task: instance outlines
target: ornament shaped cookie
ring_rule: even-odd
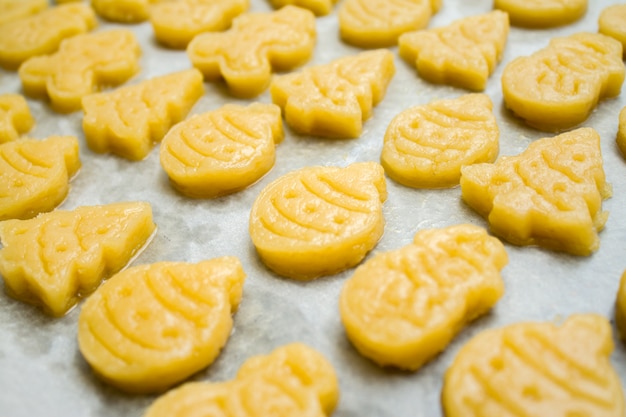
[[[382,206],[387,196],[385,179],[383,169],[379,164],[372,162],[353,163],[345,168],[333,167],[307,167],[287,174],[272,182],[262,190],[252,207],[249,226],[250,235],[260,257],[267,267],[280,275],[295,279],[308,280],[324,275],[333,274],[358,264],[377,243],[383,233],[384,225]]]
[[[339,388],[336,374],[332,366],[322,354],[301,343],[292,343],[278,348],[269,354],[250,357],[241,367],[233,380],[216,383],[200,382],[188,383],[158,398],[147,411],[144,417],[164,417],[221,416],[225,417],[264,416],[299,417],[303,416],[318,417],[330,416],[335,409],[339,396]]]
[[[275,145],[283,140],[283,131],[280,109],[272,104],[255,103],[245,107],[232,104],[228,104],[219,109],[190,117],[170,130],[164,139],[160,149],[161,165],[168,175],[173,186],[183,194],[191,197],[202,198],[213,198],[241,190],[254,183],[263,176],[273,167],[275,160]]]
[[[204,94],[204,88],[202,74],[194,68],[150,79],[135,85],[122,87],[109,92],[88,95],[82,98],[84,114],[82,125],[87,143],[92,150],[101,153],[110,152],[131,160],[141,160],[147,156],[155,143],[159,143],[172,126],[185,118],[195,103]]]
[[[80,351],[97,375],[109,383],[125,391],[135,393],[149,393],[160,392],[181,381],[211,364],[217,357],[229,338],[233,325],[232,315],[238,308],[242,295],[245,273],[239,260],[234,257],[221,257],[193,264],[178,262],[163,262],[132,267],[113,276],[99,288],[85,303],[81,310],[78,326],[78,340]]]
[[[527,57],[519,57],[510,62],[504,69],[501,81],[505,105],[530,126],[547,131],[557,131],[573,127],[585,121],[593,110],[599,100],[616,96],[620,94],[625,74],[621,44],[613,38],[601,34],[589,33],[577,33],[566,37],[552,39],[547,47]]]
[[[67,136],[52,136],[44,140],[22,139],[0,144],[0,220],[11,219],[29,219],[40,213],[50,211],[63,202],[69,190],[69,181],[78,171],[81,166],[77,137]]]
[[[0,94],[0,144],[15,140],[22,134],[28,132],[34,125],[35,121],[31,113],[28,105],[24,97],[18,94]]]
[[[299,7],[310,10],[317,16],[323,16],[327,15],[331,13],[334,5],[339,0],[269,0],[273,7],[277,9],[281,8],[288,5],[291,5]]]
[[[395,73],[393,54],[385,48],[340,58],[328,64],[306,68],[302,71],[274,77],[270,89],[273,102],[282,108],[287,124],[297,133],[334,138],[355,138],[360,136],[364,121],[371,117],[373,107],[384,98],[387,87]]]
[[[156,39],[162,44],[174,48],[186,48],[189,42],[197,35],[204,32],[216,32],[225,30],[229,28],[233,19],[248,9],[250,0],[179,0],[173,2],[169,1],[156,4],[150,8],[150,20]]]
[[[81,109],[81,97],[96,92],[102,85],[113,86],[120,85],[139,71],[140,46],[132,31],[124,29],[114,29],[90,34],[82,34],[67,39],[62,42],[58,51],[53,54],[33,57],[24,62],[19,69],[19,74],[25,93],[31,96],[48,96],[54,109],[61,112],[70,112]]]
[[[0,239],[4,245],[0,252],[0,274],[4,279],[7,292],[14,298],[42,307],[46,313],[56,316],[62,316],[77,303],[78,299],[95,290],[102,280],[123,268],[144,246],[155,230],[150,204],[135,202],[131,203],[119,203],[101,206],[81,207],[71,211],[58,210],[27,220],[9,220],[0,222]]]
[[[150,8],[155,5],[165,0],[90,0],[91,6],[99,16],[110,21],[124,23],[138,23],[147,20],[150,15]]]
[[[423,29],[427,26],[431,18],[441,7],[442,0],[345,0],[341,5],[338,12],[340,36],[343,41],[355,46],[367,48],[374,48],[395,46],[400,35],[406,32]]]
[[[0,25],[0,65],[8,69],[16,70],[24,61],[34,56],[54,53],[64,39],[90,31],[97,25],[97,19],[92,9],[87,5],[78,3],[56,6],[35,15]]]
[[[187,52],[192,64],[202,72],[207,80],[213,81],[223,77],[232,94],[242,97],[253,97],[259,95],[268,87],[274,70],[283,71],[302,65],[311,57],[316,42],[315,15],[308,10],[293,6],[286,6],[279,10],[269,13],[246,13],[233,20],[232,28],[226,32],[216,33],[204,33],[197,36],[188,44]]]
[[[341,318],[349,339],[361,354],[382,366],[390,366],[415,371],[445,348],[452,339],[467,323],[488,312],[504,293],[504,285],[499,271],[508,263],[507,253],[499,240],[488,235],[485,230],[476,226],[466,224],[439,229],[422,230],[415,235],[413,243],[398,250],[378,254],[357,268],[353,276],[347,280],[342,290],[339,303]]]
[[[623,56],[626,57],[626,4],[616,4],[603,9],[599,17],[598,24],[599,32],[615,39],[622,44],[622,48]]]
[[[578,20],[584,16],[587,10],[587,0],[494,0],[494,8],[508,13],[512,25],[517,26],[533,28],[548,28],[568,24]]]
[[[609,322],[604,317],[594,314],[571,315],[562,324],[535,322],[518,323],[498,329],[490,329],[480,333],[463,346],[445,375],[442,397],[443,413],[448,417],[507,416],[543,416],[566,417],[572,416],[621,417],[625,412],[624,395],[619,376],[610,363],[610,356],[614,346]]]
[[[509,29],[509,23],[507,14],[500,11],[493,11],[486,14],[464,18],[456,21],[445,27],[406,33],[401,36],[398,41],[400,56],[410,64],[415,65],[420,76],[430,82],[440,84],[447,84],[475,91],[485,90],[488,79],[501,59],[507,41]]]
[[[493,232],[504,239],[516,245],[538,245],[554,250],[567,252],[576,255],[589,255],[598,249],[600,244],[598,232],[602,230],[609,214],[602,210],[602,201],[611,196],[611,186],[606,182],[600,146],[600,138],[596,131],[590,128],[581,128],[558,136],[536,140],[523,152],[517,156],[501,157],[493,164],[476,164],[463,167],[460,184],[463,201],[488,220]]]
[[[426,105],[409,108],[394,118],[388,126],[381,155],[381,163],[389,177],[406,186],[418,188],[430,188],[451,187],[459,184],[462,166],[483,162],[492,162],[496,159],[499,149],[499,131],[493,111],[493,105],[490,98],[483,94],[470,94],[455,99],[437,100]]]
[[[0,0],[0,25],[11,22],[34,15],[48,8],[49,3],[48,0]]]
[[[626,157],[626,106],[620,111],[619,115],[618,134],[617,132],[616,141],[618,146],[623,156]]]

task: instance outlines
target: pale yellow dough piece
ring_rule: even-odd
[[[310,167],[291,172],[275,180],[262,190],[253,205],[250,215],[249,233],[260,257],[269,268],[280,275],[295,279],[312,279],[322,275],[333,274],[358,264],[376,244],[382,235],[384,227],[382,205],[387,196],[385,179],[383,169],[379,164],[372,162],[353,163],[345,168],[333,167]]]
[[[334,138],[355,138],[360,136],[364,121],[371,117],[373,108],[384,98],[387,87],[395,73],[394,55],[385,48],[340,58],[328,64],[310,67],[294,73],[274,77],[270,89],[273,102],[282,108],[287,124],[297,133]]]
[[[619,114],[618,129],[616,140],[617,144],[624,157],[626,157],[626,107],[623,107]]]
[[[99,286],[102,280],[123,268],[144,246],[155,230],[149,203],[133,202],[80,208],[70,211],[59,210],[27,220],[8,220],[0,223],[0,239],[4,247],[0,250],[0,273],[3,277],[8,294],[17,299],[42,307],[46,313],[56,316],[62,316],[77,303],[78,299],[89,294]]]
[[[233,380],[217,383],[198,382],[186,384],[158,398],[147,411],[144,417],[183,417],[206,416],[236,417],[263,416],[300,417],[323,417],[330,416],[336,407],[339,396],[339,389],[337,377],[332,366],[322,354],[301,343],[293,343],[277,348],[268,355],[251,357],[244,363]]]
[[[618,291],[616,296],[615,309],[615,321],[618,332],[618,334],[622,340],[622,341],[626,342],[626,272],[625,270],[621,277],[619,286]]]
[[[90,0],[91,6],[96,12],[100,16],[110,21],[125,23],[138,23],[147,20],[150,15],[150,7],[167,0]]]
[[[610,323],[603,317],[595,314],[579,314],[570,316],[562,323],[529,322],[513,324],[502,328],[483,331],[462,347],[445,375],[442,396],[443,411],[446,417],[521,416],[571,417],[576,416],[611,417],[623,417],[626,411],[623,391],[619,376],[611,364],[610,355],[614,348]]]
[[[423,29],[427,26],[431,18],[441,7],[442,0],[344,0],[338,11],[340,35],[343,41],[359,47],[373,48],[395,46],[400,35],[406,32]]]
[[[109,383],[127,392],[138,393],[161,392],[211,364],[217,357],[229,338],[233,325],[232,315],[238,308],[242,295],[245,273],[239,260],[234,257],[221,257],[193,264],[178,262],[164,262],[133,267],[116,274],[101,286],[85,303],[81,310],[78,325],[78,340],[80,351],[97,375]]]
[[[622,48],[623,56],[626,57],[626,4],[617,4],[604,8],[600,15],[598,22],[599,32],[615,39],[622,44]]]
[[[282,71],[291,69],[301,65],[308,61],[312,55],[316,39],[316,27],[315,16],[311,11],[293,6],[286,6],[279,10],[269,13],[246,13],[234,19],[231,29],[225,32],[217,33],[211,32],[198,35],[188,44],[187,53],[193,65],[203,73],[206,79],[212,81],[223,78],[228,86],[232,94],[242,97],[253,97],[262,93],[269,85],[274,70]]]
[[[400,56],[411,64],[415,65],[420,76],[430,82],[441,84],[447,84],[475,91],[483,91],[486,87],[487,81],[501,59],[507,42],[509,27],[508,15],[500,11],[493,11],[482,15],[468,17],[455,21],[448,26],[427,30],[406,33],[401,36],[398,41]]]
[[[342,321],[349,339],[361,354],[382,366],[392,366],[413,371],[418,369],[445,348],[467,323],[488,312],[504,293],[504,285],[499,271],[508,263],[508,256],[500,241],[488,235],[485,230],[476,226],[466,224],[446,228],[419,231],[415,236],[413,243],[398,250],[378,254],[357,268],[353,276],[347,280],[341,292],[339,306]]]
[[[331,13],[334,5],[339,0],[269,0],[273,7],[277,9],[281,8],[287,5],[291,5],[299,7],[310,10],[317,16],[323,16],[327,15]]]
[[[232,104],[228,104],[217,110],[193,116],[176,126],[168,132],[161,145],[160,152],[161,165],[168,175],[173,186],[187,196],[199,198],[213,198],[241,190],[257,181],[273,167],[275,162],[275,145],[283,140],[283,129],[280,109],[272,104],[254,103],[246,107]]]
[[[86,4],[67,4],[45,10],[35,15],[10,22],[0,26],[0,65],[8,69],[15,70],[25,61],[33,56],[49,54],[55,52],[64,39],[90,31],[98,24],[94,11]]]
[[[19,67],[19,74],[25,94],[32,96],[48,96],[54,109],[61,112],[71,112],[81,109],[81,97],[97,92],[102,85],[115,86],[123,83],[139,71],[140,46],[132,31],[125,29],[114,29],[90,34],[82,34],[66,39],[62,42],[58,51],[50,55],[31,57]]]
[[[186,48],[189,42],[196,36],[203,32],[222,31],[229,28],[233,19],[248,9],[250,0],[178,0],[158,3],[150,8],[150,20],[156,39],[164,45],[174,48]]]
[[[602,201],[611,196],[611,186],[606,182],[600,146],[600,138],[596,131],[590,128],[582,128],[553,137],[534,141],[521,155],[499,158],[494,164],[477,164],[463,167],[460,181],[462,197],[467,204],[488,220],[494,233],[513,244],[522,245],[536,244],[554,250],[568,252],[575,255],[589,255],[598,249],[600,244],[598,232],[602,230],[608,218],[608,212],[602,211]]]
[[[141,160],[147,156],[155,143],[160,142],[172,126],[185,118],[195,103],[204,93],[203,76],[197,69],[190,69],[150,79],[135,85],[122,87],[110,92],[88,95],[82,98],[84,114],[82,125],[87,143],[92,150],[101,153],[110,152],[131,160]]]
[[[18,94],[2,94],[0,97],[0,144],[15,140],[22,134],[28,132],[34,125],[35,121],[31,113],[28,105],[24,97]]]
[[[584,16],[587,10],[587,0],[494,0],[494,7],[508,13],[512,25],[517,26],[533,28],[545,28],[558,26],[568,24],[578,20]]]
[[[497,158],[499,147],[499,131],[493,111],[493,105],[490,98],[483,94],[469,94],[455,99],[437,100],[426,105],[413,107],[402,112],[392,120],[386,131],[381,157],[381,163],[387,175],[394,180],[409,187],[426,188],[451,187],[459,184],[462,166],[483,162],[492,162]]]
[[[44,140],[21,139],[5,143],[0,145],[0,220],[11,219],[29,219],[40,213],[50,211],[63,202],[69,190],[69,182],[72,177],[80,169],[78,138],[70,136],[52,136]]]
[[[48,8],[49,4],[48,0],[0,0],[0,26],[8,22],[12,22],[30,16],[34,15]]]
[[[566,37],[552,39],[547,47],[536,52],[530,56],[516,58],[505,66],[502,77],[502,88],[505,105],[532,127],[548,131],[558,131],[576,126],[585,121],[595,107],[599,100],[616,96],[620,94],[625,75],[621,44],[613,38],[601,34],[591,33],[578,33]]]

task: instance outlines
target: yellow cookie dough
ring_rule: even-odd
[[[329,274],[333,274],[358,264],[376,244],[382,235],[384,227],[382,205],[387,196],[383,167],[373,162],[362,162],[352,164],[344,168],[334,167],[307,167],[287,174],[274,181],[264,188],[255,201],[250,214],[249,231],[252,240],[262,261],[277,274],[291,278],[306,280]]]
[[[138,23],[147,20],[150,15],[150,7],[165,0],[90,0],[91,5],[98,15],[110,21],[125,23]]]
[[[335,409],[339,396],[338,380],[332,365],[317,351],[301,343],[292,343],[278,348],[268,355],[249,358],[242,366],[234,379],[229,381],[216,383],[203,382],[186,384],[158,398],[147,411],[144,417],[183,417],[206,416],[241,417],[249,416],[314,417],[329,417]]]
[[[339,0],[269,0],[273,7],[278,9],[283,7],[287,5],[291,5],[300,7],[311,11],[317,16],[322,16],[330,14],[333,8],[333,5]]]
[[[48,0],[0,0],[0,26],[8,22],[12,22],[38,13],[48,8]]]
[[[90,31],[97,25],[97,20],[93,10],[86,4],[68,4],[51,8],[32,16],[10,22],[0,26],[0,65],[8,69],[16,69],[25,61],[33,56],[49,54],[55,52],[64,39]]]
[[[159,143],[172,126],[185,118],[195,103],[204,93],[203,76],[197,69],[190,69],[150,79],[135,85],[118,88],[110,92],[88,95],[82,98],[82,106],[84,111],[83,126],[87,143],[92,150],[101,153],[110,152],[131,160],[141,160],[147,156],[155,143]]]
[[[617,132],[616,141],[618,146],[624,157],[626,157],[626,106],[620,111],[619,115],[618,134]]]
[[[626,342],[626,272],[625,270],[621,277],[619,287],[616,298],[615,307],[615,322],[618,330],[618,334],[623,341]]]
[[[0,271],[8,294],[22,301],[41,306],[45,312],[54,316],[61,316],[76,304],[78,300],[96,289],[102,280],[121,269],[143,248],[155,229],[149,203],[119,203],[101,206],[81,207],[71,211],[53,211],[28,220],[9,220],[0,222],[0,239],[4,247],[0,250]]]
[[[493,11],[486,14],[468,17],[458,20],[445,27],[406,33],[401,36],[398,41],[400,56],[411,64],[415,65],[420,76],[430,82],[441,84],[447,84],[475,91],[485,90],[488,79],[501,59],[506,45],[509,29],[509,23],[507,14],[500,11]]]
[[[286,6],[279,10],[269,13],[246,13],[233,20],[232,28],[225,32],[217,33],[211,32],[198,35],[188,45],[187,52],[192,64],[202,72],[207,80],[224,79],[232,94],[242,97],[254,97],[263,92],[269,85],[273,70],[284,71],[304,64],[312,55],[316,39],[316,27],[315,16],[311,11],[293,6]]]
[[[69,190],[69,181],[80,168],[78,138],[70,136],[52,136],[44,140],[22,139],[0,144],[0,220],[11,219],[27,219],[35,216],[40,213],[50,211],[63,202]]]
[[[340,58],[328,64],[310,67],[298,72],[274,77],[270,89],[273,102],[282,108],[287,124],[297,133],[334,138],[355,138],[360,136],[364,122],[371,116],[373,107],[384,98],[387,87],[395,73],[393,54],[385,48]]]
[[[203,32],[222,31],[229,28],[233,19],[248,9],[250,0],[179,0],[158,3],[151,7],[149,17],[156,39],[164,45],[174,48],[186,48],[189,42],[197,35]]]
[[[623,56],[626,57],[626,4],[616,4],[603,9],[600,15],[598,22],[599,32],[603,34],[611,37],[619,41],[622,45]]]
[[[33,57],[24,62],[19,69],[19,74],[25,94],[32,96],[48,96],[54,109],[61,112],[72,112],[81,108],[81,100],[83,96],[96,92],[102,85],[111,86],[119,85],[137,73],[139,69],[140,46],[132,31],[125,29],[114,29],[90,34],[82,34],[67,39],[62,42],[58,51],[53,54]]]
[[[445,348],[456,334],[469,322],[488,312],[503,294],[504,285],[499,272],[508,262],[507,254],[501,242],[488,235],[484,229],[467,224],[440,229],[422,230],[415,235],[413,243],[398,250],[378,254],[357,268],[354,274],[345,284],[341,292],[339,306],[342,321],[349,339],[361,354],[382,366],[392,366],[414,371]]]
[[[584,16],[587,10],[587,0],[494,0],[494,7],[508,13],[511,21],[511,25],[533,28],[545,28],[558,26],[568,24],[580,19]]]
[[[160,392],[181,381],[211,364],[217,357],[229,338],[233,325],[232,315],[238,308],[242,295],[245,273],[239,260],[234,257],[220,257],[194,264],[179,262],[162,262],[130,268],[113,276],[88,298],[81,310],[78,325],[78,340],[80,351],[97,375],[109,383],[127,392],[138,393]]]
[[[28,105],[24,97],[18,94],[0,94],[0,144],[15,140],[22,134],[28,132],[33,126],[35,122]]]
[[[228,104],[217,110],[194,116],[175,126],[165,137],[160,149],[161,165],[168,175],[173,186],[187,196],[199,198],[213,198],[238,191],[257,181],[273,167],[275,160],[275,145],[283,140],[283,129],[280,109],[272,104],[254,103],[246,107],[232,104]]]
[[[422,106],[415,106],[404,111],[394,118],[389,125],[386,132],[381,157],[381,163],[387,175],[394,180],[409,187],[425,188],[451,187],[459,184],[462,166],[482,162],[492,162],[497,158],[499,147],[499,131],[493,111],[493,105],[490,98],[483,94],[470,94],[454,99],[438,100]]]
[[[592,128],[581,128],[558,136],[536,140],[520,155],[500,158],[493,164],[483,163],[463,167],[460,181],[462,197],[467,204],[488,220],[494,233],[513,244],[522,245],[536,244],[554,250],[568,252],[575,255],[589,255],[598,249],[600,244],[598,233],[604,226],[609,214],[602,210],[602,200],[611,196],[611,186],[606,182],[600,146],[600,136]]]
[[[356,46],[371,48],[395,46],[400,35],[406,32],[422,29],[427,26],[431,18],[441,7],[442,0],[344,0],[339,9],[338,15],[340,34],[343,41]]]
[[[502,77],[502,88],[505,105],[529,125],[542,130],[557,131],[577,126],[587,119],[599,100],[616,96],[620,94],[625,72],[621,44],[613,38],[601,34],[589,33],[578,33],[565,37],[552,39],[547,47],[527,57],[517,57],[505,67]]]
[[[604,317],[594,314],[577,314],[569,317],[563,323],[535,322],[516,323],[502,328],[483,331],[461,348],[445,375],[442,396],[443,411],[446,417],[513,416],[540,416],[563,417],[583,416],[604,417],[623,417],[626,411],[623,391],[618,374],[611,365],[610,356],[614,347],[610,323]]]

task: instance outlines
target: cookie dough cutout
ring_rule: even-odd
[[[156,39],[162,44],[171,48],[184,49],[194,37],[204,32],[217,32],[226,30],[230,27],[233,19],[247,10],[249,6],[249,0],[177,0],[158,3],[151,7],[149,17]]]
[[[345,0],[340,7],[338,12],[340,35],[342,40],[354,46],[368,48],[375,48],[395,46],[400,35],[406,32],[423,29],[427,26],[431,18],[441,7],[442,0]]]
[[[240,261],[234,257],[222,257],[193,264],[178,262],[164,262],[133,267],[115,275],[102,285],[85,303],[81,310],[78,325],[78,340],[80,351],[97,375],[112,385],[130,393],[148,393],[161,392],[213,363],[228,340],[233,326],[232,314],[236,311],[242,297],[245,274]]]
[[[22,139],[5,143],[0,145],[0,220],[13,219],[29,219],[40,213],[51,211],[63,202],[69,191],[69,183],[71,179],[78,171],[81,166],[79,155],[78,138],[71,136],[52,136],[44,140]]]
[[[4,25],[6,23],[11,22],[34,15],[48,8],[49,4],[48,0],[0,0],[0,25]]]
[[[516,245],[538,245],[553,250],[567,252],[574,255],[586,256],[597,250],[600,244],[598,233],[603,229],[609,214],[602,210],[602,201],[612,195],[611,186],[606,182],[600,146],[600,138],[597,132],[591,128],[582,128],[553,137],[534,141],[521,155],[499,158],[494,164],[476,164],[463,167],[460,184],[463,201],[488,220],[493,232],[504,239]]]
[[[532,28],[549,28],[564,25],[575,22],[584,16],[587,10],[587,0],[494,0],[494,8],[508,13],[512,25],[516,26]]]
[[[426,105],[413,107],[402,112],[392,120],[386,131],[381,157],[381,163],[389,177],[406,186],[417,188],[439,188],[459,185],[461,166],[484,162],[492,162],[496,159],[499,149],[499,131],[493,111],[493,105],[490,98],[483,94],[470,94],[455,99],[439,100]]]
[[[148,19],[150,15],[150,8],[155,5],[168,0],[90,0],[91,6],[100,17],[113,22],[128,23],[137,23],[142,22]]]
[[[401,36],[398,41],[400,56],[409,63],[416,66],[419,75],[427,81],[438,84],[446,84],[474,91],[483,91],[486,87],[487,81],[501,59],[506,45],[509,29],[509,23],[507,14],[500,11],[493,11],[486,14],[464,18],[456,21],[445,27],[406,33]]]
[[[532,127],[546,131],[559,131],[579,125],[586,120],[600,99],[614,97],[620,94],[625,74],[621,44],[613,38],[601,34],[589,33],[578,33],[565,37],[552,39],[547,47],[529,56],[516,58],[505,66],[502,77],[502,88],[505,105],[515,114]]]
[[[133,202],[111,204],[102,206],[80,207],[71,211],[58,210],[27,220],[8,220],[0,223],[0,239],[4,247],[0,250],[0,274],[4,279],[6,292],[16,299],[42,307],[45,312],[53,316],[62,316],[74,306],[80,298],[92,292],[100,285],[101,281],[125,267],[141,250],[148,242],[156,227],[152,220],[152,211],[149,203]]]
[[[614,347],[610,324],[605,318],[594,314],[571,315],[562,324],[535,322],[518,323],[501,328],[483,331],[462,347],[445,375],[442,396],[443,413],[448,417],[475,417],[489,415],[548,416],[581,416],[614,417],[623,416],[625,412],[625,402],[619,376],[610,363],[610,355]]]
[[[617,4],[604,8],[598,19],[599,32],[615,39],[622,44],[622,49],[623,57],[626,57],[626,4]]]
[[[297,133],[332,138],[358,138],[361,134],[364,121],[371,117],[373,108],[384,98],[387,87],[395,73],[393,54],[385,48],[340,58],[328,64],[310,67],[294,73],[274,77],[270,89],[273,102],[282,108],[286,123]]]
[[[353,163],[345,168],[333,167],[310,167],[291,172],[275,180],[262,190],[253,205],[250,216],[249,230],[252,241],[260,257],[267,267],[282,276],[302,280],[309,280],[324,275],[334,274],[358,264],[377,243],[382,235],[384,227],[382,205],[387,196],[383,167],[373,162]]]
[[[169,176],[171,184],[184,195],[196,198],[213,198],[239,191],[254,183],[271,170],[275,162],[275,145],[283,140],[283,129],[280,109],[272,104],[254,103],[246,107],[232,104],[228,104],[217,110],[194,116],[175,126],[165,137],[160,149],[160,158],[162,167]]]
[[[204,382],[188,383],[158,398],[147,411],[144,417],[189,417],[203,415],[210,415],[232,417],[243,415],[241,410],[254,410],[254,414],[260,416],[279,415],[283,417],[298,417],[302,416],[321,417],[330,416],[336,407],[339,396],[338,379],[332,366],[324,356],[315,350],[301,343],[292,343],[278,348],[269,354],[250,358],[244,363],[233,380],[217,383],[208,383]]]
[[[81,109],[81,97],[98,91],[103,85],[116,86],[123,83],[139,71],[140,46],[132,31],[124,29],[115,29],[89,34],[81,34],[62,41],[58,51],[53,54],[33,57],[24,62],[19,69],[19,74],[25,93],[30,96],[41,96],[49,98],[54,109],[60,112],[71,112]]]
[[[626,157],[626,107],[623,107],[619,114],[619,119],[618,132],[616,137],[616,141],[619,148],[623,156]]]
[[[498,239],[489,236],[484,229],[468,224],[439,229],[424,230],[417,233],[412,244],[397,250],[378,254],[357,268],[353,276],[347,280],[341,292],[339,306],[342,321],[349,339],[361,354],[382,366],[392,366],[408,370],[415,371],[445,348],[467,323],[488,312],[504,293],[504,286],[500,272],[508,262],[508,257],[503,245]]]
[[[188,44],[187,52],[192,64],[202,72],[207,80],[214,81],[223,78],[233,95],[241,97],[254,97],[260,94],[269,86],[273,71],[285,71],[301,65],[308,61],[312,55],[316,39],[316,27],[315,16],[311,11],[293,6],[286,6],[279,10],[269,13],[246,13],[233,20],[232,28],[226,32],[216,33],[204,33],[197,36]]]
[[[84,113],[82,125],[87,143],[92,150],[99,153],[110,152],[130,160],[141,160],[147,156],[155,143],[160,142],[172,126],[185,118],[195,103],[204,93],[203,76],[197,69],[190,69],[150,79],[135,85],[122,87],[110,92],[88,95],[82,98],[82,106]]]
[[[20,135],[28,132],[34,126],[35,122],[28,105],[24,97],[18,94],[2,94],[0,97],[0,144],[18,139]]]
[[[52,53],[56,51],[63,40],[70,37],[88,32],[97,26],[97,19],[92,9],[87,4],[68,4],[51,8],[32,16],[20,19],[0,25],[0,65],[9,70],[16,70],[23,62],[32,57]]]
[[[323,16],[327,15],[331,13],[334,5],[339,0],[269,0],[273,7],[277,9],[281,8],[288,5],[291,5],[299,7],[310,10],[312,12],[317,16]]]

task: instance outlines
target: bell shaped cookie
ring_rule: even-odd
[[[339,0],[269,0],[273,7],[277,9],[281,8],[288,5],[291,5],[299,7],[310,10],[317,16],[323,16],[327,15],[331,13],[334,5]]]
[[[345,168],[320,166],[304,168],[287,174],[272,182],[262,190],[253,205],[250,215],[249,231],[252,240],[262,261],[277,274],[291,278],[305,280],[339,272],[358,264],[376,244],[382,235],[384,227],[382,205],[387,196],[383,168],[375,162],[353,163]]]
[[[78,340],[80,351],[97,375],[109,383],[127,392],[140,393],[150,393],[163,391],[209,365],[214,361],[229,338],[233,325],[232,315],[237,309],[241,299],[245,275],[240,261],[234,257],[221,257],[193,264],[178,262],[162,262],[130,268],[113,276],[96,291],[85,303],[81,310],[78,326]]]
[[[49,0],[0,0],[0,25],[34,15],[48,8],[49,4]]]
[[[548,28],[568,24],[578,20],[584,16],[587,10],[587,6],[588,0],[494,0],[494,8],[501,10],[508,13],[512,25],[531,28]]]
[[[4,247],[0,250],[0,271],[8,293],[19,300],[41,306],[45,312],[60,317],[76,304],[79,298],[93,292],[103,280],[123,268],[145,245],[155,230],[150,204],[135,202],[131,203],[117,203],[103,206],[81,207],[71,211],[59,210],[27,220],[8,220],[0,223],[0,239]]]
[[[30,111],[30,109],[24,97],[18,94],[0,94],[0,144],[15,140],[22,134],[28,132],[34,125],[35,121]]]
[[[212,416],[235,417],[250,415],[248,410],[254,410],[253,414],[260,416],[280,415],[282,417],[325,417],[331,415],[338,401],[339,391],[337,376],[332,366],[325,357],[315,350],[301,343],[292,343],[278,348],[269,354],[250,358],[244,363],[233,380],[216,383],[203,382],[186,384],[169,392],[156,400],[143,417],[175,417]]]
[[[493,232],[509,242],[519,245],[539,245],[554,250],[567,252],[576,255],[589,255],[600,247],[598,232],[603,228],[609,214],[602,210],[602,201],[611,196],[611,186],[606,182],[600,146],[600,138],[596,131],[590,128],[581,128],[558,136],[537,140],[519,155],[499,158],[494,164],[482,163],[463,167],[460,181],[462,197],[467,204],[488,220]]]

